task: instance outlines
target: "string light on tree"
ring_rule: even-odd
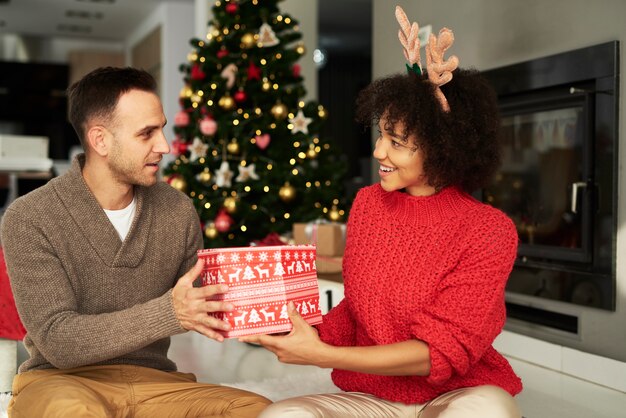
[[[218,104],[222,109],[227,110],[232,110],[235,106],[235,102],[233,98],[228,94],[219,99]]]
[[[212,177],[212,176],[208,168],[206,168],[201,172],[197,174],[196,178],[197,180],[202,183],[207,184],[211,181]]]
[[[219,233],[216,227],[214,222],[209,222],[205,228],[204,233],[207,238],[211,239],[211,240],[216,238],[217,237]]]
[[[187,188],[187,183],[184,177],[183,177],[179,175],[178,176],[174,176],[170,178],[169,183],[171,187],[180,191],[185,192]]]
[[[271,109],[271,113],[274,117],[275,119],[280,120],[284,119],[287,117],[288,111],[287,107],[283,104],[279,102],[278,101]]]
[[[296,189],[288,182],[286,182],[279,190],[279,196],[281,200],[287,203],[292,202],[296,197]]]
[[[322,120],[327,117],[324,108],[316,102],[306,101],[300,59],[306,52],[296,18],[279,11],[280,0],[221,0],[214,3],[205,39],[191,39],[192,50],[187,60],[180,65],[183,77],[179,100],[180,110],[174,121],[175,139],[172,143],[172,151],[179,157],[164,168],[164,174],[172,186],[184,191],[192,198],[204,227],[204,247],[246,246],[273,233],[283,234],[291,230],[293,222],[304,222],[334,216],[333,206],[340,216],[346,202],[340,187],[346,168],[335,148],[328,145],[328,139],[318,136]]]
[[[241,39],[241,43],[242,49],[247,49],[251,48],[256,45],[255,35],[251,33],[247,33],[243,35]]]
[[[340,212],[335,205],[329,210],[328,215],[328,217],[331,221],[336,222],[340,221],[342,216],[341,216]]]
[[[234,197],[231,196],[224,199],[224,203],[223,205],[227,212],[231,214],[235,213],[237,210],[238,200]]]

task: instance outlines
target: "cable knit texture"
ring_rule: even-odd
[[[195,262],[197,250],[203,246],[198,216],[191,202],[184,194],[161,182],[151,187],[136,187],[137,209],[130,231],[123,242],[83,180],[81,169],[85,158],[80,155],[67,173],[15,201],[7,210],[2,221],[2,238],[8,271],[18,311],[27,331],[24,341],[31,357],[20,366],[20,372],[36,369],[57,368],[70,368],[94,364],[127,364],[175,371],[176,366],[167,356],[171,336],[185,331],[177,320],[172,306],[171,289],[175,283]]]
[[[384,399],[407,403],[424,403],[444,393],[458,388],[489,384],[499,386],[514,395],[521,391],[521,382],[505,359],[491,345],[505,323],[504,290],[516,255],[517,235],[512,221],[496,209],[477,201],[457,188],[449,187],[432,196],[418,197],[396,191],[387,193],[377,184],[361,189],[353,203],[347,227],[347,241],[343,267],[345,299],[327,314],[319,328],[321,339],[333,345],[352,346],[382,345],[417,339],[427,343],[430,349],[431,367],[429,376],[381,376],[334,369],[332,375],[334,383],[343,390],[369,393]]]

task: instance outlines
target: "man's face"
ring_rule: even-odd
[[[121,96],[116,107],[111,125],[109,129],[112,135],[112,139],[108,162],[109,168],[114,178],[121,183],[132,185],[150,186],[156,183],[159,166],[163,154],[169,153],[170,149],[163,132],[166,121],[160,100],[154,93],[137,90],[131,90]]]

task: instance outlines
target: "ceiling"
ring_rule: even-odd
[[[76,37],[89,38],[113,41],[123,41],[137,26],[163,0],[0,0],[0,33],[9,33],[30,36],[61,37]],[[194,0],[168,0],[190,3]]]
[[[22,36],[55,37],[75,37],[114,41],[123,41],[163,0],[0,0],[0,34],[17,34]],[[327,49],[344,49],[348,48],[369,50],[371,34],[371,0],[319,0],[319,41],[321,46]],[[170,2],[193,3],[194,0],[166,0]]]

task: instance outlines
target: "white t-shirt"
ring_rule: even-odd
[[[124,241],[129,231],[136,212],[136,198],[134,197],[130,204],[126,207],[122,209],[118,210],[110,210],[104,209],[105,212],[110,221],[113,225],[118,233],[122,241]]]

